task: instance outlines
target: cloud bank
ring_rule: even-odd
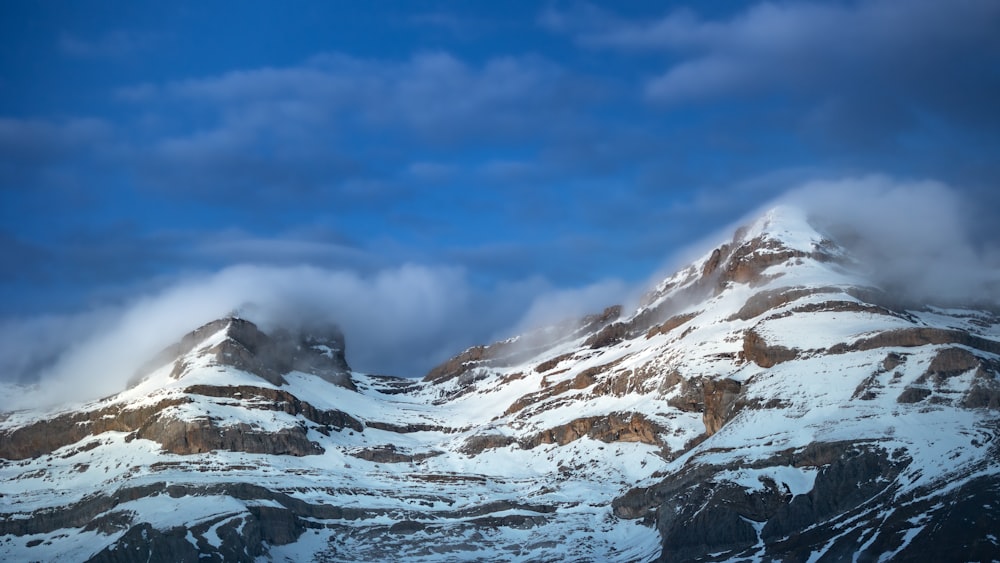
[[[811,215],[814,225],[847,247],[874,282],[912,303],[961,304],[1000,306],[1000,254],[996,240],[976,242],[971,235],[977,214],[955,189],[937,181],[897,181],[885,176],[873,175],[842,180],[810,182],[786,194],[781,200],[804,209]]]
[[[165,290],[133,300],[125,305],[77,314],[8,321],[0,326],[0,368],[5,375],[0,382],[34,384],[33,389],[17,395],[0,398],[0,411],[102,397],[120,391],[141,366],[161,350],[200,325],[235,311],[267,330],[279,327],[299,327],[331,322],[340,326],[346,336],[347,357],[353,368],[365,372],[420,377],[432,366],[469,346],[510,336],[514,327],[524,326],[523,312],[529,310],[530,322],[560,320],[603,308],[618,299],[623,284],[613,280],[578,289],[559,289],[538,278],[487,290],[475,287],[461,268],[405,265],[369,273],[302,266],[291,267],[238,265],[207,275],[180,280]]]
[[[962,0],[954,2],[874,0],[862,2],[757,2],[726,17],[704,18],[688,8],[677,9],[660,18],[629,21],[590,9],[564,13],[549,11],[541,23],[553,30],[573,35],[579,44],[595,49],[612,49],[624,52],[657,52],[667,54],[668,67],[646,81],[644,91],[647,100],[672,107],[711,100],[777,96],[786,107],[791,103],[806,103],[804,124],[816,134],[857,145],[888,142],[899,135],[926,127],[932,117],[976,128],[985,120],[995,125],[1000,117],[993,100],[1000,91],[1000,83],[994,71],[1000,40],[996,31],[1000,16],[1000,4],[989,0]]]
[[[188,331],[237,309],[265,329],[333,322],[345,331],[348,361],[359,371],[418,377],[435,364],[474,344],[485,343],[621,303],[643,290],[611,278],[583,287],[555,287],[539,277],[489,288],[478,287],[464,268],[409,264],[370,272],[302,266],[237,265],[210,274],[181,279],[164,289],[119,306],[79,314],[10,321],[0,325],[0,366],[7,382],[38,382],[37,390],[1,399],[0,410],[98,397],[120,391],[137,368]],[[849,248],[875,284],[918,303],[1000,305],[1000,252],[990,244],[974,242],[969,236],[972,211],[955,189],[936,181],[899,181],[886,176],[874,176],[805,182],[758,210],[782,203],[805,208],[815,226]],[[704,249],[728,239],[732,231],[713,236],[693,246]],[[677,256],[691,257],[690,248]]]

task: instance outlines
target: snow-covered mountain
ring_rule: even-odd
[[[344,338],[333,326],[264,333],[248,319],[225,318],[197,329],[155,359],[130,388],[112,397],[63,412],[20,411],[0,416],[0,560],[186,561],[220,560],[331,561],[685,561],[1000,560],[1000,316],[985,310],[908,305],[867,281],[847,250],[815,230],[798,210],[781,206],[651,290],[634,312],[611,306],[604,312],[465,351],[417,381],[353,372],[344,359]]]

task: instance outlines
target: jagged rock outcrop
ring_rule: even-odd
[[[408,452],[401,449],[392,444],[384,444],[382,445],[359,449],[355,451],[349,451],[348,455],[361,459],[378,463],[410,463],[443,454],[441,451],[421,452]]]
[[[162,410],[187,402],[186,398],[178,397],[162,400],[150,405],[115,405],[91,411],[67,413],[11,429],[0,430],[0,458],[11,460],[32,458],[51,453],[60,448],[77,443],[87,437],[111,431],[118,432],[131,432],[135,431]]]
[[[598,333],[621,314],[621,305],[607,307],[601,314],[589,315],[577,320],[572,320],[550,327],[534,331],[516,339],[498,342],[488,345],[473,346],[460,354],[431,369],[424,377],[424,382],[443,383],[462,376],[481,368],[510,366],[535,356],[560,343],[572,340],[578,337]]]
[[[607,347],[619,343],[627,337],[630,331],[628,325],[624,323],[616,322],[607,326],[591,337],[586,340],[584,344],[593,349],[597,349]]]
[[[704,405],[703,418],[706,430],[706,434],[710,436],[718,431],[727,422],[733,418],[737,404],[737,398],[741,389],[741,384],[737,381],[730,379],[707,379],[703,381]]]
[[[778,345],[770,345],[755,329],[748,329],[744,334],[741,355],[742,359],[753,362],[762,368],[769,368],[781,363],[795,359],[801,351]]]
[[[475,435],[467,438],[461,448],[462,452],[468,455],[477,455],[486,450],[506,447],[516,443],[519,448],[529,450],[545,444],[565,445],[585,437],[607,443],[622,442],[638,442],[657,446],[669,450],[660,435],[665,431],[663,427],[640,413],[614,413],[604,416],[582,417],[519,439],[514,437],[494,434]]]
[[[178,417],[175,407],[192,403],[192,395],[230,399],[245,408],[252,410],[274,410],[301,417],[317,425],[327,432],[347,428],[360,431],[364,428],[359,421],[341,411],[318,409],[284,391],[259,387],[195,385],[184,389],[184,394],[141,406],[113,405],[92,411],[65,414],[7,431],[0,430],[0,458],[15,460],[38,457],[90,437],[95,437],[107,432],[123,432],[134,438],[148,439],[158,443],[167,451],[179,454],[191,454],[219,449],[252,453],[307,455],[322,453],[323,449],[306,439],[304,426],[294,426],[269,432],[254,429],[244,424],[220,425],[207,418],[188,420]]]
[[[305,428],[298,426],[294,426],[264,431],[245,423],[219,425],[210,419],[203,418],[188,420],[172,417],[169,412],[164,412],[142,427],[141,431],[137,433],[138,437],[151,439],[161,445],[165,451],[176,454],[187,455],[222,450],[261,454],[302,456],[323,454],[324,449],[316,443],[309,440]]]
[[[688,322],[697,317],[698,313],[686,313],[673,316],[662,323],[654,326],[647,331],[645,335],[647,339],[662,334],[668,334],[674,330],[684,325]]]
[[[478,365],[500,355],[512,347],[510,343],[500,342],[487,346],[480,345],[472,347],[442,364],[431,369],[425,376],[425,380],[437,382],[443,382],[460,376],[470,371]]]
[[[980,366],[981,362],[977,357],[966,349],[953,347],[941,349],[933,358],[926,372],[919,381],[925,381],[929,380],[935,383],[939,383],[944,380],[961,374]]]
[[[886,330],[874,336],[860,339],[851,344],[836,344],[825,351],[829,354],[839,354],[851,351],[863,351],[872,349],[897,347],[908,348],[930,345],[956,344],[965,346],[993,354],[1000,354],[1000,341],[984,338],[970,333],[957,330],[926,327]]]
[[[232,386],[197,385],[184,388],[184,394],[220,398],[226,398],[239,401],[240,405],[250,409],[279,411],[294,416],[301,416],[307,420],[322,426],[327,430],[339,430],[348,428],[359,432],[363,430],[363,424],[345,412],[335,409],[319,409],[284,390],[242,385]]]
[[[611,363],[603,365],[596,366],[583,370],[571,379],[561,381],[552,385],[546,385],[543,380],[544,388],[539,391],[525,395],[519,398],[510,406],[506,410],[504,414],[508,415],[516,413],[529,406],[563,394],[571,390],[581,390],[594,385],[597,381],[597,376],[612,369],[615,364]]]
[[[230,366],[255,375],[275,385],[286,384],[283,375],[294,370],[316,375],[338,385],[351,389],[355,389],[345,357],[344,335],[336,326],[304,328],[297,332],[280,329],[269,335],[260,330],[255,324],[244,319],[231,317],[211,322],[183,337],[179,343],[167,348],[145,368],[147,372],[158,366],[157,361],[165,363],[175,359],[172,374],[174,378],[180,378],[191,368],[185,358],[194,348],[214,334],[224,331],[225,337],[218,343],[202,351],[200,356],[208,356],[218,365]]]
[[[840,532],[837,527],[817,526],[826,523],[850,524],[862,530],[859,520],[884,523],[884,517],[870,503],[881,496],[890,499],[893,491],[898,490],[897,478],[911,461],[904,455],[889,452],[868,443],[842,443],[814,444],[802,450],[790,451],[747,465],[695,465],[651,488],[631,491],[614,502],[615,513],[624,518],[652,518],[663,539],[662,561],[721,561],[747,557],[762,549],[772,557],[808,560],[810,552],[826,542],[834,559],[855,554],[864,546],[864,534]],[[816,475],[808,491],[794,494],[784,485],[767,476],[769,468],[793,467]],[[751,489],[727,477],[748,469],[760,475],[758,483]],[[895,526],[906,519],[892,516]],[[803,534],[811,537],[802,542]]]
[[[638,442],[660,446],[665,446],[659,435],[664,429],[640,413],[613,413],[609,415],[579,418],[562,425],[542,431],[519,441],[522,449],[530,449],[543,444],[553,444],[564,445],[586,436],[593,439],[605,442]]]

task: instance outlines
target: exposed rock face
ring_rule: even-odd
[[[495,434],[477,435],[469,437],[462,446],[462,452],[471,455],[477,455],[488,449],[502,448],[515,444],[522,449],[532,449],[545,444],[565,445],[585,437],[607,443],[620,442],[638,442],[662,447],[665,452],[670,451],[660,436],[666,430],[640,413],[614,413],[606,416],[583,417],[520,439]]]
[[[729,282],[742,283],[748,283],[758,280],[764,271],[773,265],[780,264],[794,258],[800,258],[808,256],[807,252],[786,247],[777,241],[761,237],[744,242],[735,248],[719,278],[719,283],[724,285]]]
[[[741,388],[740,382],[729,379],[714,380],[708,379],[703,382],[704,404],[704,411],[703,418],[706,429],[706,434],[710,436],[715,433],[734,416],[737,398]]]
[[[647,331],[646,336],[648,338],[663,334],[667,334],[678,328],[693,319],[697,317],[697,313],[687,313],[685,314],[675,315],[662,323],[651,328]]]
[[[978,358],[966,349],[958,348],[946,348],[939,351],[932,361],[924,377],[935,382],[940,382],[945,379],[956,376],[980,366],[981,361]]]
[[[596,383],[598,375],[611,369],[614,364],[608,364],[586,369],[572,378],[547,387],[537,392],[522,396],[504,411],[506,415],[514,414],[528,406],[562,394],[568,391],[584,389]]]
[[[172,417],[167,413],[163,413],[144,426],[138,434],[140,437],[153,439],[169,452],[182,455],[209,452],[215,450],[241,451],[248,453],[301,456],[323,454],[323,448],[307,439],[305,428],[298,426],[282,428],[270,431],[259,431],[244,423],[221,426],[217,425],[210,419],[185,420]]]
[[[603,328],[602,330],[587,340],[584,343],[594,349],[602,348],[616,344],[620,342],[627,337],[630,331],[628,325],[616,322]]]
[[[199,561],[199,550],[187,540],[188,529],[181,526],[164,531],[160,531],[146,522],[130,528],[116,543],[113,547],[106,548],[90,559],[90,563],[125,563],[135,561],[194,563]],[[232,561],[253,561],[253,556],[241,558],[236,558]]]
[[[37,457],[68,445],[77,443],[86,437],[110,431],[125,432],[135,431],[162,410],[187,401],[184,397],[163,400],[152,405],[135,407],[117,405],[98,410],[66,414],[9,430],[0,431],[0,458],[12,460],[17,460]]]
[[[668,379],[667,387],[670,388],[677,386],[677,395],[668,400],[668,404],[673,407],[685,412],[704,412],[705,406],[704,378],[700,377],[685,379],[676,374]]]
[[[184,336],[179,343],[167,348],[139,372],[146,375],[164,363],[174,362],[173,377],[180,378],[191,368],[183,358],[209,337],[221,331],[225,331],[225,338],[217,344],[203,351],[201,355],[210,357],[219,365],[231,366],[255,375],[275,385],[284,385],[283,375],[294,370],[316,375],[343,387],[354,389],[354,385],[350,377],[350,368],[345,359],[343,334],[334,326],[315,327],[294,333],[286,330],[277,330],[271,335],[265,334],[253,323],[244,319],[230,317],[211,322]]]
[[[910,404],[922,401],[931,395],[932,393],[931,389],[924,387],[909,386],[897,397],[897,402],[905,404]]]
[[[298,539],[311,525],[309,520],[315,518],[348,516],[354,519],[363,514],[349,509],[312,505],[262,487],[244,484],[230,484],[195,486],[155,483],[146,486],[120,489],[112,495],[99,495],[85,500],[64,511],[53,512],[49,518],[36,518],[21,522],[18,531],[0,523],[0,532],[21,535],[39,534],[69,525],[108,521],[108,517],[94,518],[99,512],[110,510],[114,521],[111,527],[126,530],[113,544],[91,557],[88,561],[165,561],[254,561],[265,552],[268,546],[286,545]],[[115,507],[137,499],[147,498],[150,494],[161,495],[176,500],[175,506],[181,506],[185,498],[228,496],[246,502],[247,506],[236,512],[223,511],[210,519],[167,529],[155,528],[127,511],[115,511]]]
[[[273,340],[277,343],[269,353],[277,365],[286,366],[280,362],[283,358],[290,363],[290,369],[318,376],[332,383],[352,390],[356,390],[345,355],[345,337],[338,327],[330,325],[322,327],[316,327],[303,331],[298,335],[288,332],[280,332],[274,335]]]
[[[852,344],[841,344],[830,347],[826,352],[830,354],[838,354],[850,351],[861,351],[879,348],[904,347],[904,348],[945,344],[957,344],[995,354],[1000,354],[1000,342],[980,337],[963,331],[922,327],[884,331],[872,337],[861,339]]]
[[[896,488],[895,480],[911,460],[863,443],[816,444],[801,451],[790,451],[750,466],[766,474],[767,467],[790,466],[816,473],[809,492],[795,495],[772,479],[762,476],[758,487],[750,491],[723,476],[739,470],[739,465],[725,466],[695,465],[649,489],[634,490],[614,501],[615,514],[627,518],[653,517],[664,541],[660,561],[720,561],[748,557],[763,545],[769,557],[786,560],[806,560],[817,545],[832,541],[834,560],[853,555],[864,542],[858,519],[873,523],[883,518],[867,504],[880,497],[890,495]],[[859,528],[857,533],[844,534],[837,528],[818,524],[851,522]],[[894,526],[907,520],[893,516]]]
[[[754,329],[749,329],[744,333],[742,355],[745,360],[754,362],[761,367],[769,368],[781,363],[795,359],[798,355],[799,351],[785,347],[776,345],[769,345]]]
[[[760,316],[774,309],[808,296],[826,293],[835,293],[841,290],[830,287],[811,288],[801,287],[793,287],[759,292],[750,297],[739,311],[730,318],[742,320],[749,320]]]
[[[189,454],[218,450],[241,451],[252,453],[307,455],[322,453],[322,448],[306,439],[306,428],[298,425],[270,432],[255,430],[246,425],[220,425],[207,418],[188,420],[178,417],[174,408],[190,403],[193,395],[231,399],[246,408],[279,411],[311,421],[326,431],[348,428],[358,431],[364,429],[360,422],[345,413],[334,410],[320,410],[284,391],[250,386],[215,386],[199,385],[186,388],[183,395],[140,407],[112,406],[93,411],[67,414],[18,428],[10,432],[0,432],[0,457],[7,459],[23,459],[41,456],[90,436],[97,436],[106,432],[126,432],[133,438],[149,439],[158,443],[167,451],[179,454]]]
[[[65,414],[9,430],[0,430],[0,457],[7,459],[23,459],[41,456],[90,436],[97,436],[106,432],[126,432],[130,437],[153,440],[172,453],[191,454],[217,450],[224,450],[281,455],[310,455],[322,453],[324,449],[307,439],[305,425],[294,425],[267,432],[242,424],[219,424],[208,418],[188,419],[178,415],[177,407],[193,402],[192,396],[223,398],[250,409],[276,410],[311,421],[326,432],[348,428],[361,432],[363,425],[342,411],[317,409],[287,392],[263,387],[194,385],[184,389],[183,393],[148,404],[138,405],[117,404],[93,410]],[[324,331],[325,337],[294,336],[282,331],[277,338],[270,338],[247,320],[228,318],[212,322],[190,333],[158,356],[157,361],[165,364],[167,353],[183,354],[173,361],[172,378],[182,378],[189,368],[190,354],[211,336],[224,330],[226,336],[219,343],[198,352],[199,357],[208,358],[213,364],[230,366],[255,375],[274,385],[286,383],[282,375],[294,369],[318,376],[329,382],[351,389],[355,388],[344,357],[342,335],[334,329]]]
[[[519,442],[523,449],[529,449],[545,444],[553,444],[564,445],[586,436],[604,442],[638,442],[660,446],[664,445],[659,436],[663,429],[639,413],[615,413],[608,416],[587,417],[576,419],[566,424],[546,430]]]
[[[967,408],[974,409],[983,408],[995,410],[1000,410],[1000,376],[1000,369],[994,364],[991,370],[983,369],[978,369],[971,387],[960,402],[960,406]]]
[[[514,437],[496,434],[482,434],[468,437],[459,451],[467,455],[474,456],[486,450],[506,447],[517,442]]]
[[[478,364],[498,356],[511,347],[508,343],[501,342],[488,346],[475,346],[454,357],[442,364],[434,368],[425,376],[425,380],[439,382],[447,381],[453,378],[458,377],[468,372]]]
[[[953,403],[957,406],[973,409],[977,408],[1000,409],[1000,361],[981,357],[964,348],[951,347],[940,349],[931,361],[926,371],[904,389],[897,398],[897,402],[905,404],[919,403],[925,400],[936,403]],[[957,391],[951,388],[951,379],[973,371],[972,384],[963,391],[963,396],[957,402],[948,397]]]
[[[250,408],[264,410],[280,411],[293,416],[301,416],[310,421],[323,426],[330,430],[339,430],[349,428],[359,432],[363,430],[362,422],[342,411],[333,409],[327,410],[319,409],[286,391],[245,385],[235,386],[222,386],[196,385],[185,388],[185,393],[210,397],[227,398],[241,401]]]
[[[431,452],[407,452],[402,450],[391,444],[387,444],[378,446],[361,449],[347,453],[357,458],[378,463],[410,463],[438,455],[444,453],[439,451]]]
[[[600,314],[586,316],[581,319],[568,321],[556,326],[538,330],[523,336],[516,340],[503,341],[484,346],[474,346],[430,370],[423,379],[428,382],[441,383],[454,379],[484,367],[502,367],[512,365],[536,355],[559,343],[572,340],[581,336],[596,334],[621,315],[621,306],[616,305],[607,308]]]

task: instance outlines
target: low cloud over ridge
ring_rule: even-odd
[[[195,327],[240,308],[264,328],[332,320],[346,333],[349,361],[358,370],[409,376],[421,376],[429,367],[471,345],[509,336],[533,326],[595,311],[642,291],[610,278],[584,287],[557,288],[539,277],[486,289],[476,286],[462,268],[409,265],[385,268],[372,273],[301,266],[234,265],[211,274],[180,279],[168,288],[117,307],[71,315],[42,317],[0,324],[0,364],[7,382],[38,383],[36,391],[2,399],[0,410],[97,397],[121,390],[138,367],[161,349]],[[781,203],[803,207],[813,218],[817,227],[847,244],[868,270],[874,282],[921,302],[1000,304],[1000,255],[994,241],[973,241],[969,227],[974,215],[958,191],[934,181],[902,181],[875,175],[804,183],[761,208]],[[728,231],[696,246],[715,245],[732,235]]]
[[[137,369],[162,349],[198,326],[236,310],[266,330],[280,326],[300,327],[328,321],[339,325],[346,335],[348,359],[357,370],[406,376],[421,376],[433,365],[473,344],[510,336],[506,331],[521,324],[522,311],[530,310],[534,321],[560,320],[606,306],[618,298],[621,282],[603,282],[591,288],[561,290],[538,278],[486,290],[476,288],[461,268],[404,265],[370,274],[305,266],[291,267],[236,265],[213,274],[181,279],[169,288],[116,307],[75,314],[8,321],[0,325],[0,366],[5,376],[0,382],[31,384],[32,389],[19,396],[0,397],[0,411],[29,406],[95,398],[121,391]]]
[[[897,181],[885,176],[874,175],[840,180],[810,182],[786,194],[781,200],[804,209],[812,216],[816,227],[828,233],[848,248],[874,282],[914,303],[956,304],[1000,306],[1000,251],[995,240],[975,241],[972,236],[974,221],[982,220],[957,191],[942,183],[933,181]]]

